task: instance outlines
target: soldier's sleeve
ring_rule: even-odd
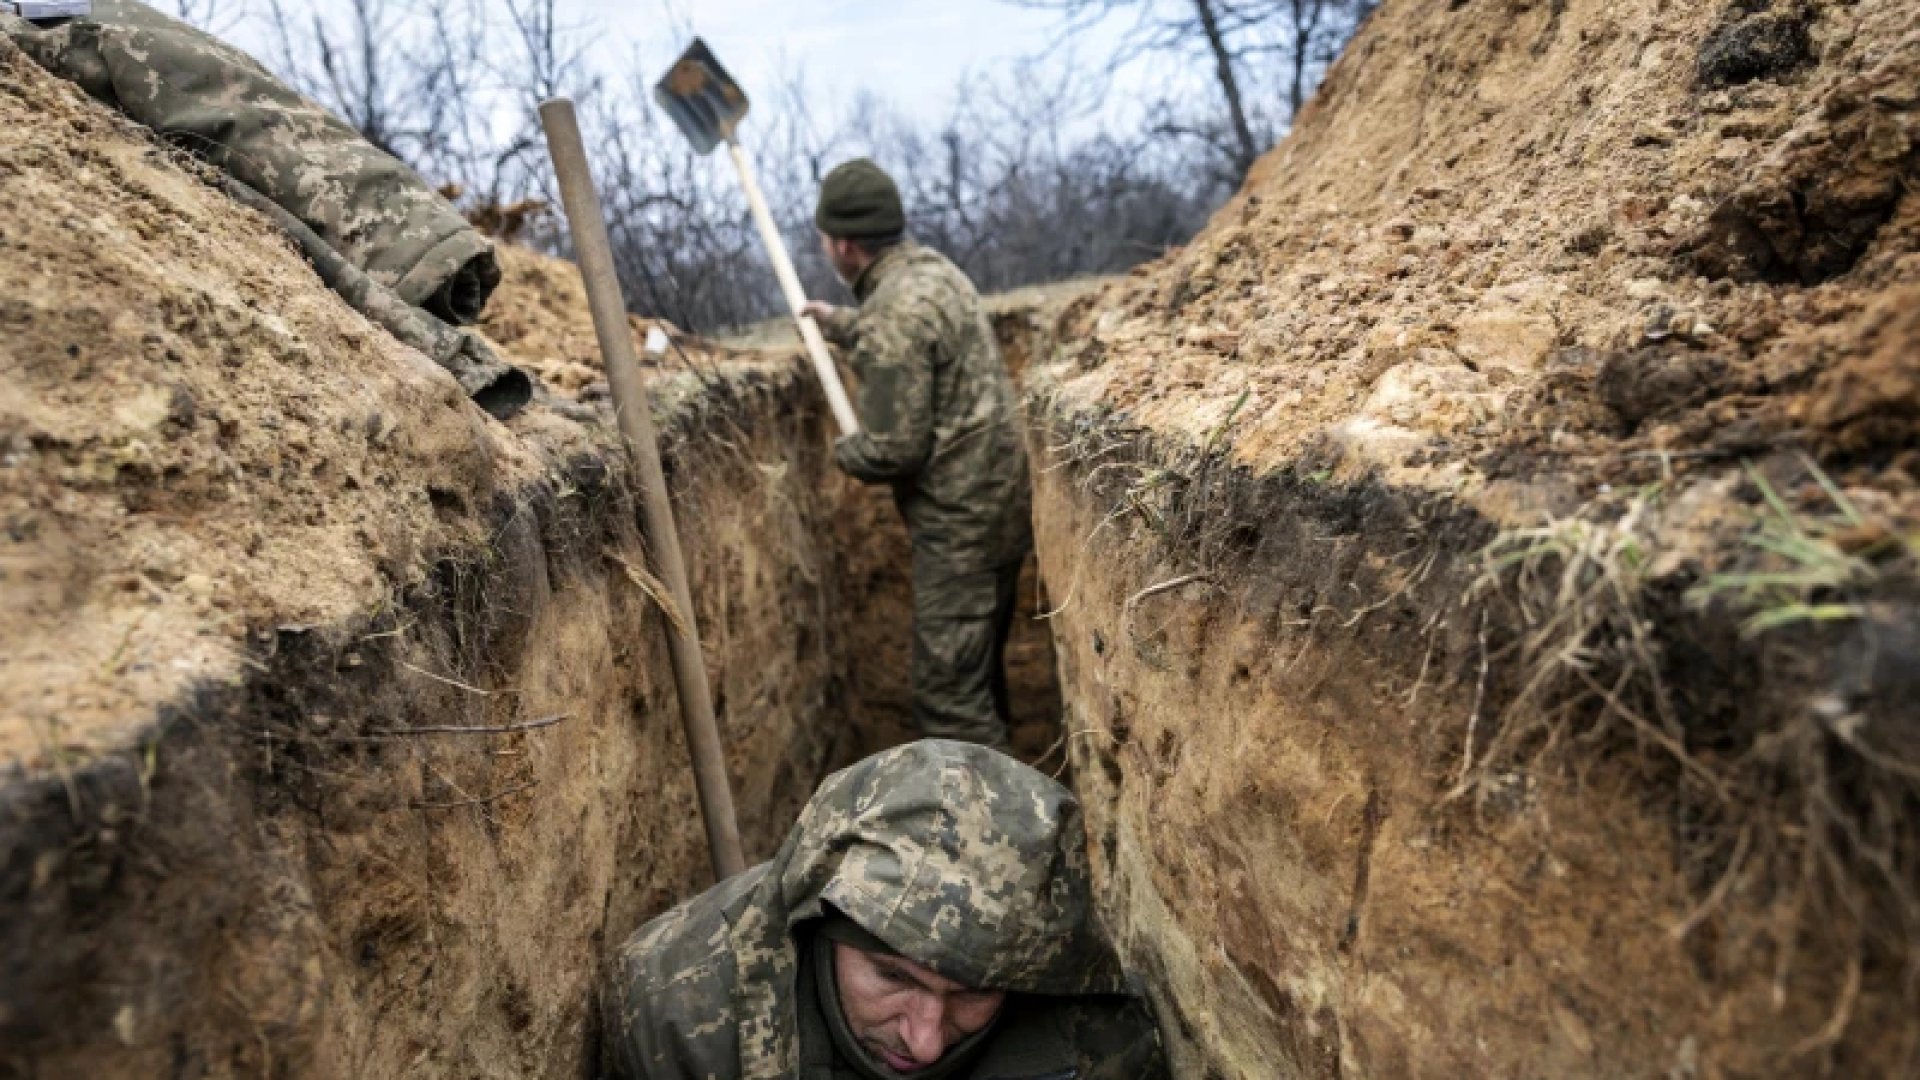
[[[850,362],[860,382],[858,407],[862,430],[835,443],[836,462],[848,474],[867,483],[896,482],[914,478],[927,460],[933,443],[934,350],[939,336],[926,314],[904,305],[898,305],[861,317],[855,332],[856,342]]]
[[[816,320],[825,340],[834,345],[844,349],[852,343],[854,326],[858,316],[858,310],[836,306],[829,316]]]
[[[605,1063],[611,1075],[622,1080],[706,1080],[738,1074],[739,1035],[733,995],[737,974],[728,934],[725,906],[759,878],[750,871],[660,916],[639,930],[616,952],[601,991]]]

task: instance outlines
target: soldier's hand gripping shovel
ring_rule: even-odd
[[[736,127],[748,112],[749,100],[701,40],[696,38],[655,89],[655,98],[689,140],[696,152],[705,155],[722,143],[726,143],[774,270],[842,435],[857,433],[860,426],[814,319],[803,314],[806,299],[782,237],[775,224],[746,157],[735,136]]]

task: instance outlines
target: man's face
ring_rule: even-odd
[[[1005,992],[973,990],[901,957],[868,953],[847,944],[835,942],[835,974],[843,1014],[856,1039],[877,1060],[898,1072],[909,1073],[937,1063],[948,1049],[990,1024],[1003,1004]]]
[[[854,243],[846,239],[836,238],[824,233],[818,233],[822,249],[837,275],[849,287],[857,280],[867,261],[863,251]]]

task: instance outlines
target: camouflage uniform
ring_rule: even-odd
[[[1037,772],[993,751],[960,742],[924,741],[875,756],[829,778],[809,802],[775,859],[729,880],[647,924],[619,950],[602,1000],[616,1075],[644,1080],[826,1080],[844,1075],[803,1021],[803,941],[812,922],[837,911],[915,962],[964,985],[1010,992],[994,1029],[958,1076],[964,1080],[1151,1080],[1167,1076],[1156,1031],[1144,1003],[1127,996],[1117,962],[1093,921],[1080,809],[1070,792]]]
[[[908,241],[884,250],[854,285],[860,308],[825,320],[823,334],[846,349],[858,382],[862,431],[836,443],[836,460],[844,471],[863,482],[891,484],[913,542],[913,718],[922,733],[1005,747],[1007,719],[1002,654],[1010,625],[1019,567],[1031,546],[1030,487],[1014,392],[977,293],[962,271],[937,252]]]
[[[132,0],[95,0],[91,16],[42,26],[0,15],[0,31],[43,67],[226,172],[234,196],[265,212],[290,233],[329,284],[362,313],[450,369],[474,398],[497,414],[523,404],[531,390],[524,374],[502,365],[480,338],[451,328],[477,319],[500,275],[490,245],[449,203],[395,157],[372,145],[353,128],[279,82],[251,58],[201,31]]]

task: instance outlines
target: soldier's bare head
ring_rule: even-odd
[[[896,1072],[910,1073],[936,1064],[949,1049],[992,1023],[1004,1003],[1005,993],[970,988],[899,955],[866,951],[838,940],[834,944],[834,974],[843,1015],[851,1032],[867,1052]]]

